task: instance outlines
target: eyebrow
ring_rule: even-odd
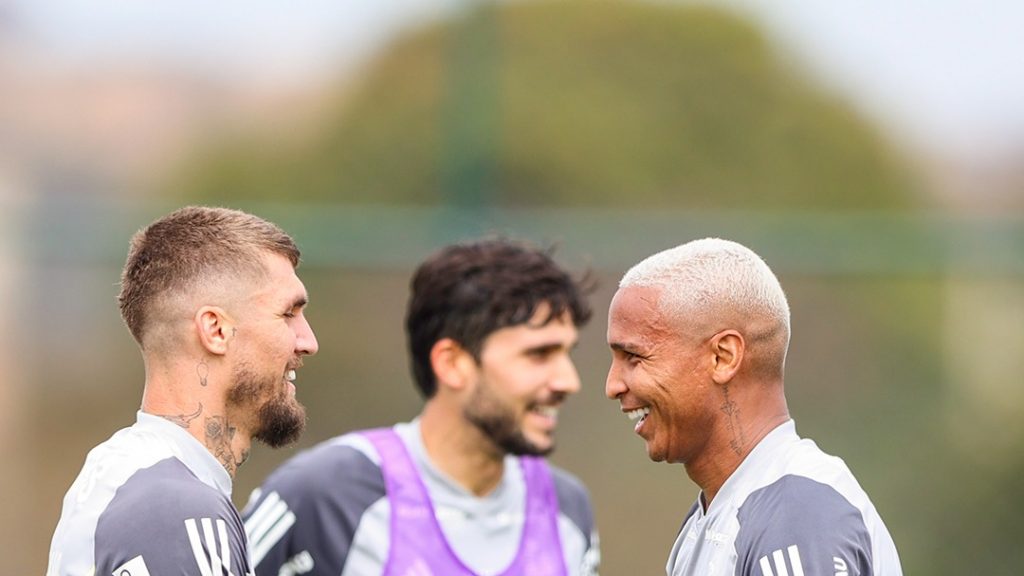
[[[617,342],[613,342],[608,344],[612,350],[624,352],[628,352],[632,353],[635,349],[635,347],[631,345]]]
[[[534,346],[527,347],[525,351],[551,351],[563,349],[573,350],[578,346],[579,342],[578,339],[566,345],[561,342],[553,342],[541,343]]]

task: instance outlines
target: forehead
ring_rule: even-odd
[[[499,329],[491,333],[484,342],[483,350],[504,346],[510,346],[526,348],[537,346],[556,344],[567,346],[574,344],[577,338],[578,331],[568,310],[559,316],[553,317],[546,324],[541,323],[548,319],[549,311],[547,304],[542,304],[535,312],[529,321],[524,323]]]
[[[660,288],[641,286],[629,286],[618,290],[612,299],[609,309],[608,332],[608,339],[610,343],[622,340],[636,340],[641,339],[653,333],[660,333],[667,328],[666,320],[659,306]]]
[[[262,287],[257,290],[256,295],[258,299],[274,302],[283,301],[289,301],[306,297],[306,291],[304,285],[298,277],[290,260],[283,256],[269,252],[262,259],[267,272],[267,277]]]

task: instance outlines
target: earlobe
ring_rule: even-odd
[[[434,343],[430,352],[430,359],[432,368],[436,376],[439,386],[444,386],[458,390],[464,388],[469,380],[467,371],[472,362],[472,356],[459,344],[451,338],[443,338]]]
[[[212,306],[204,306],[197,311],[194,318],[200,344],[209,352],[216,355],[222,355],[227,353],[229,344],[234,332],[232,323],[223,308]]]
[[[734,330],[727,330],[715,335],[710,342],[714,356],[714,364],[712,377],[716,384],[724,384],[730,382],[739,370],[745,354],[745,342],[741,334]]]

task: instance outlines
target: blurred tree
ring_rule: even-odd
[[[876,209],[908,206],[911,179],[876,132],[846,104],[817,89],[787,65],[755,29],[735,16],[706,7],[616,1],[572,2],[481,3],[454,20],[403,37],[381,56],[355,89],[340,96],[314,132],[297,145],[284,146],[278,138],[223,142],[200,153],[173,188],[192,200],[236,194],[248,200],[287,198],[351,203],[390,202],[430,205],[445,202],[469,206],[628,205],[771,209]]]

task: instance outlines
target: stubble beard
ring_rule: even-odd
[[[304,406],[288,394],[282,377],[260,377],[245,365],[235,370],[233,377],[233,384],[227,396],[228,404],[250,410],[255,410],[255,418],[256,424],[252,434],[253,438],[273,448],[279,448],[293,443],[298,440],[306,425],[306,412]]]

